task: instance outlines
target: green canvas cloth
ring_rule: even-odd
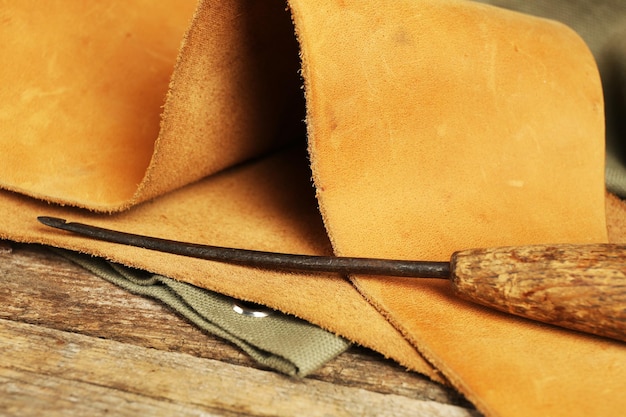
[[[237,312],[235,306],[249,313],[256,310],[249,310],[244,303],[225,296],[165,277],[128,268],[96,258],[65,250],[53,249],[57,252],[100,277],[117,285],[133,293],[157,299],[173,309],[203,330],[232,342],[262,365],[291,376],[303,377],[317,369],[329,360],[343,352],[351,345],[348,341],[307,322],[281,313],[260,308],[259,312],[266,312],[270,314],[257,317]]]
[[[607,140],[606,181],[608,190],[626,199],[626,0],[477,0],[489,4],[560,21],[574,29],[586,42],[597,60],[602,80],[605,97]]]

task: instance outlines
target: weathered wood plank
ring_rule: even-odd
[[[49,328],[166,351],[185,353],[198,357],[218,360],[236,365],[257,367],[256,363],[234,346],[218,338],[205,334],[159,303],[131,294],[91,274],[43,248],[35,246],[12,244],[13,250],[0,253],[0,318],[43,326]],[[472,408],[469,404],[453,390],[435,383],[420,375],[405,371],[393,362],[382,359],[378,354],[362,348],[352,348],[313,374],[310,378],[350,387],[361,388],[380,393],[400,395],[413,399],[430,400]]]
[[[0,366],[0,380],[8,381],[0,386],[0,409],[8,413],[16,408],[15,398],[26,398],[29,392],[38,391],[39,402],[44,397],[48,402],[47,408],[34,410],[39,416],[42,411],[55,410],[66,415],[83,415],[85,408],[94,407],[89,410],[91,415],[112,411],[121,415],[171,414],[172,407],[180,407],[181,411],[223,415],[222,411],[229,414],[263,416],[267,415],[282,416],[300,415],[304,412],[312,416],[349,416],[353,415],[368,416],[389,415],[402,416],[425,415],[447,417],[472,415],[468,410],[456,406],[411,399],[397,395],[376,393],[358,388],[347,387],[317,380],[288,378],[275,373],[174,352],[168,352],[6,320],[0,320],[0,351],[2,355]],[[168,406],[159,410],[159,402]],[[29,406],[38,408],[34,402]]]
[[[7,416],[86,416],[113,415],[121,417],[152,416],[159,415],[182,416],[204,416],[208,414],[207,409],[199,409],[195,407],[125,392],[112,388],[51,376],[0,367],[0,414]],[[213,415],[230,415],[226,411],[218,410]]]

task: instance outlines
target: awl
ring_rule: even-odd
[[[37,219],[45,225],[104,241],[207,260],[224,262],[259,268],[299,272],[330,272],[343,274],[392,276],[419,278],[445,278],[450,280],[456,294],[464,299],[525,318],[626,342],[626,245],[612,244],[573,245],[569,244],[524,246],[466,250],[453,253],[449,262],[414,261],[383,259],[289,254],[188,243],[122,232],[64,220],[59,218],[42,216]]]

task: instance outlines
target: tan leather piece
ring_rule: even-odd
[[[135,248],[89,240],[44,227],[35,218],[40,215],[49,215],[147,235],[192,242],[275,251],[326,255],[332,253],[316,204],[308,170],[306,152],[294,150],[215,175],[119,213],[105,215],[50,204],[0,189],[0,239],[47,244],[91,254],[167,276],[234,297],[263,304],[307,320],[362,345],[373,349],[405,366],[441,382],[446,381],[436,369],[432,368],[398,331],[365,300],[345,278],[329,275],[297,275],[258,270],[158,253]]]
[[[378,1],[353,2],[290,0],[301,44],[307,93],[309,145],[318,200],[335,252],[346,255],[445,260],[457,249],[553,242],[606,242],[603,163],[604,149],[602,92],[595,64],[584,43],[570,30],[559,24],[468,2],[427,0],[400,1],[382,8]],[[487,415],[519,416],[538,415],[615,415],[626,409],[626,403],[621,394],[626,376],[626,348],[624,344],[565,331],[486,310],[456,299],[445,281],[352,277],[355,285],[440,371]]]
[[[281,146],[304,132],[302,128],[303,108],[299,74],[298,47],[288,13],[281,2],[251,1],[239,0],[233,1],[201,0],[190,28],[182,45],[163,112],[160,132],[150,166],[136,196],[127,205],[133,204],[182,186]]]
[[[41,3],[32,1],[12,2],[0,10],[1,61],[11,64],[0,66],[0,79],[12,81],[0,84],[0,184],[5,188],[53,201],[101,211],[116,211],[182,186],[261,153],[285,141],[295,124],[290,116],[298,99],[297,46],[287,12],[281,3],[203,1],[189,32],[185,34],[196,6],[195,0],[153,2],[142,0],[124,1],[112,0],[107,2],[67,4],[61,1]]]
[[[73,2],[53,1],[43,3],[26,0],[4,4],[0,12],[0,43],[0,59],[5,65],[0,66],[0,155],[0,180],[3,187],[36,196],[58,201],[100,205],[117,204],[133,195],[148,166],[159,129],[160,106],[162,106],[182,36],[195,6],[194,1],[162,2],[157,6],[148,1]],[[150,8],[152,13],[146,14],[142,10]]]
[[[605,241],[603,167],[603,109],[601,89],[595,63],[581,40],[562,25],[470,2],[432,0],[395,2],[393,7],[382,7],[375,1],[351,4],[333,1],[316,3],[294,0],[292,4],[301,41],[307,94],[309,137],[315,183],[334,247],[341,254],[363,254],[445,260],[453,250],[465,247],[556,241],[591,242]],[[368,236],[385,236],[385,245],[373,245]]]
[[[122,2],[113,0],[99,5],[66,7],[63,2],[12,3],[1,11],[4,23],[0,33],[6,65],[0,67],[0,76],[15,82],[0,84],[0,183],[3,188],[53,201],[106,211],[116,211],[191,182],[278,145],[294,134],[302,123],[304,104],[299,105],[298,48],[289,13],[281,2],[251,1],[201,1],[194,15],[193,2],[165,1],[154,7],[141,0]],[[290,285],[283,274],[263,273],[72,238],[41,227],[34,218],[42,213],[95,222],[111,227],[181,240],[317,254],[331,251],[311,191],[306,157],[300,155],[298,169],[290,162],[267,163],[262,175],[254,169],[224,173],[218,180],[207,180],[114,216],[95,215],[65,207],[58,207],[3,191],[0,195],[0,237],[19,241],[44,243],[90,253],[192,283],[242,299],[253,300],[309,320],[442,382],[443,378],[344,279],[322,277],[292,278]],[[41,110],[35,111],[15,98],[32,82],[47,84],[35,90]],[[58,62],[40,51],[64,56],[54,74],[41,74],[41,68]],[[70,114],[57,123],[33,126],[33,117],[54,121],[65,111]],[[81,35],[94,45],[86,49],[71,29],[78,24]],[[77,73],[84,91],[63,88],[64,83],[74,82]],[[150,94],[128,88],[144,79]],[[127,35],[143,39],[119,51]],[[102,93],[102,85],[116,91],[114,97]],[[77,98],[91,90],[88,105]],[[183,32],[193,13],[193,21],[183,38]],[[102,62],[110,59],[112,66],[102,69]],[[41,12],[34,20],[30,14],[35,8]],[[158,116],[162,109],[160,132]]]
[[[547,238],[592,241],[605,240],[601,137],[602,111],[595,68],[581,42],[560,25],[466,2],[420,1],[392,3],[293,0],[291,4],[305,59],[311,150],[319,199],[335,246],[340,253],[386,253],[409,257],[447,258],[452,247],[519,239],[519,243]],[[412,369],[445,380],[416,350],[416,346],[488,415],[609,415],[625,408],[617,384],[625,379],[626,348],[621,345],[492,313],[451,298],[443,283],[354,279],[357,286],[381,313],[340,277],[298,277],[176,257],[92,241],[46,229],[33,219],[39,214],[54,215],[134,232],[198,242],[305,253],[329,253],[330,247],[313,200],[304,155],[289,153],[221,173],[110,216],[49,204],[6,191],[0,192],[0,237],[79,250],[166,275],[236,297],[263,303],[306,319],[374,349]],[[281,72],[298,62],[286,53],[296,45],[282,4],[263,1],[206,1],[201,2],[178,57],[157,143],[148,169],[146,159],[131,182],[118,173],[115,159],[90,160],[99,167],[90,187],[46,184],[47,200],[69,202],[100,210],[119,210],[277,145],[268,138],[291,129],[283,124],[294,99]],[[33,169],[62,156],[61,149],[83,146],[83,135],[59,135],[58,149],[32,154]],[[611,236],[623,236],[623,204],[608,197]],[[9,174],[19,178],[29,172],[13,157]],[[481,158],[480,187],[474,187],[475,161]],[[10,141],[1,141],[1,152],[23,149]],[[144,6],[145,18],[160,22],[168,16],[147,14],[153,8]],[[120,141],[126,152],[139,137],[131,135]],[[448,56],[462,57],[463,65],[445,66]],[[542,232],[519,226],[524,215]],[[512,94],[487,96],[488,85]],[[140,104],[155,113],[163,100]],[[66,160],[54,166],[58,175],[75,160]],[[281,48],[271,46],[288,31],[290,35]],[[20,135],[1,138],[33,137],[24,123]],[[534,46],[541,44],[546,53],[533,57]],[[438,136],[455,139],[447,142],[426,140]],[[444,219],[444,240],[436,236]],[[381,131],[387,147],[375,141]],[[518,142],[499,141],[517,134]],[[431,155],[444,159],[440,165],[430,160]],[[102,117],[84,121],[101,125]],[[560,67],[558,77],[545,77]],[[458,40],[473,40],[456,48]],[[355,59],[365,50],[368,59]],[[108,149],[104,139],[97,150]],[[90,191],[111,189],[93,196]]]

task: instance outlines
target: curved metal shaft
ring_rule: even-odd
[[[99,240],[105,241],[190,257],[260,268],[297,272],[330,272],[334,273],[426,278],[450,278],[450,262],[413,261],[350,257],[318,256],[270,252],[188,243],[122,232],[112,230],[80,223],[70,222],[59,218],[42,216],[37,219],[45,225]]]

